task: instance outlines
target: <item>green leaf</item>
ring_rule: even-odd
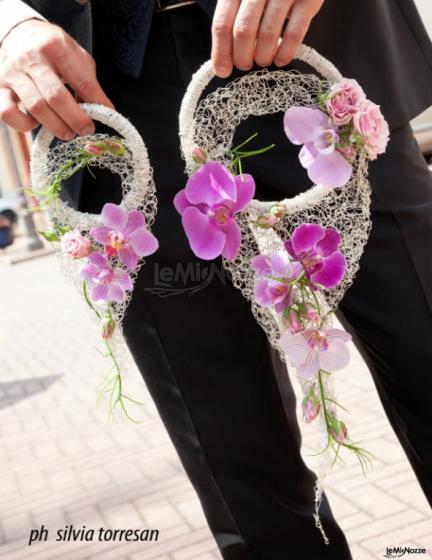
[[[47,241],[51,243],[54,242],[59,242],[61,239],[59,235],[54,231],[38,231],[39,234]]]

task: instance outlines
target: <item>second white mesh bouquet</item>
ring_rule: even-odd
[[[305,74],[294,71],[260,71],[250,73],[203,97],[204,90],[214,76],[210,60],[195,74],[183,101],[180,117],[180,136],[189,179],[174,201],[193,252],[202,259],[213,259],[222,255],[224,266],[231,272],[234,284],[250,300],[255,317],[282,358],[295,373],[303,392],[302,410],[305,423],[317,422],[321,429],[323,444],[318,453],[322,457],[316,489],[316,523],[328,543],[318,515],[325,475],[344,449],[355,454],[364,470],[372,455],[353,440],[345,422],[339,418],[339,411],[345,409],[336,399],[332,374],[348,365],[350,358],[348,346],[351,336],[344,330],[333,326],[335,311],[344,294],[353,281],[370,231],[370,186],[367,178],[368,162],[385,152],[389,137],[389,128],[378,106],[367,99],[360,85],[354,80],[344,79],[334,66],[312,49],[302,45],[296,57],[309,64],[319,75]],[[246,117],[279,113],[288,140],[301,147],[299,158],[314,186],[294,198],[263,202],[255,199],[255,182],[252,176],[244,172],[243,158],[267,152],[272,146],[254,151],[246,151],[251,138],[236,147],[232,146],[235,129]]]

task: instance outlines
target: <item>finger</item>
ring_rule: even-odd
[[[35,119],[21,111],[18,107],[18,99],[12,90],[2,87],[0,89],[0,120],[12,128],[21,132],[27,132],[36,127],[38,123]]]
[[[255,62],[261,66],[267,66],[272,64],[285,21],[292,3],[287,3],[286,0],[274,0],[273,2],[269,2],[265,10],[264,15],[259,28],[255,53]]]
[[[274,61],[277,66],[284,66],[290,63],[301,44],[308,30],[311,21],[316,12],[311,9],[311,3],[307,2],[300,2],[294,4],[290,13],[288,22],[282,40],[276,53]]]
[[[67,124],[69,128],[79,134],[86,135],[94,133],[95,129],[94,123],[88,115],[82,111],[73,96],[53,70],[49,66],[41,65],[34,65],[29,68],[28,73],[50,108]]]
[[[78,46],[72,52],[68,52],[68,56],[54,58],[54,65],[60,76],[66,83],[70,85],[80,99],[86,102],[100,104],[108,107],[114,109],[114,105],[105,93],[97,80],[94,61],[90,55],[85,50]]]
[[[213,20],[212,29],[212,59],[214,70],[217,76],[224,78],[228,77],[232,73],[233,67],[233,26],[241,0],[220,0],[217,4]]]
[[[24,107],[31,115],[35,119],[46,128],[55,136],[64,140],[70,140],[76,136],[74,132],[69,127],[50,107],[43,97],[41,93],[29,76],[21,73],[14,84],[14,90]]]
[[[248,70],[252,67],[254,58],[256,40],[266,1],[267,0],[244,0],[241,4],[234,24],[233,35],[233,61],[235,66],[242,70]]]

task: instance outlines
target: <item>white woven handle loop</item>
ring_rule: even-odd
[[[117,132],[124,139],[125,144],[131,155],[129,161],[133,167],[133,176],[130,187],[120,204],[128,211],[138,208],[152,182],[152,173],[146,147],[140,135],[136,129],[125,117],[113,110],[101,105],[84,103],[79,106],[91,118],[108,126]],[[54,137],[46,128],[42,128],[33,143],[31,155],[31,182],[33,190],[37,191],[46,188],[50,183],[48,159],[51,144]],[[98,225],[100,221],[100,215],[94,214],[79,212],[70,207],[66,202],[56,199],[49,209],[50,216],[58,218],[65,225],[72,225],[81,230],[87,230]]]
[[[188,170],[196,170],[198,166],[192,159],[192,150],[195,144],[196,125],[197,125],[195,117],[199,101],[206,87],[215,76],[211,59],[203,64],[199,70],[195,73],[189,85],[182,102],[179,118],[179,126],[182,152],[185,159]],[[332,84],[341,80],[342,76],[333,64],[313,49],[305,45],[301,45],[296,54],[295,58],[308,64],[320,75]],[[320,185],[316,185],[300,195],[282,202],[288,206],[290,212],[296,212],[315,205],[333,189]],[[276,202],[262,202],[254,200],[250,206],[258,211],[262,211],[271,207]],[[267,74],[271,78],[272,72]],[[250,114],[253,114],[252,108]]]

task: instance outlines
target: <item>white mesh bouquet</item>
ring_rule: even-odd
[[[332,378],[334,372],[348,365],[349,353],[347,342],[352,338],[346,331],[333,327],[334,311],[353,280],[370,231],[370,186],[367,178],[368,162],[385,151],[390,131],[378,106],[369,101],[356,80],[344,79],[335,67],[311,48],[302,45],[296,56],[316,70],[318,76],[283,70],[252,72],[203,97],[203,93],[214,75],[211,62],[206,62],[194,76],[183,101],[180,116],[180,137],[189,179],[185,188],[177,194],[174,201],[192,250],[199,258],[212,259],[222,255],[224,265],[231,273],[235,285],[251,303],[253,313],[282,358],[295,373],[303,392],[302,410],[305,423],[317,422],[321,429],[323,444],[316,493],[316,523],[328,543],[318,515],[324,477],[343,449],[354,452],[364,470],[372,456],[352,440],[345,423],[338,418],[338,410],[344,408],[336,400]],[[314,186],[294,198],[275,201],[255,201],[255,182],[252,176],[244,172],[243,158],[265,153],[271,146],[260,150],[246,151],[251,138],[237,147],[232,146],[235,129],[246,117],[279,113],[288,140],[302,147],[299,153],[300,160]]]
[[[97,134],[90,137],[79,137],[71,141],[52,146],[53,137],[45,128],[40,131],[33,145],[31,163],[31,180],[33,193],[38,197],[41,206],[47,211],[50,221],[50,229],[40,233],[50,242],[59,246],[59,256],[63,270],[75,284],[100,325],[104,348],[102,353],[110,363],[109,375],[101,387],[101,396],[108,395],[110,415],[118,408],[131,419],[126,407],[126,401],[137,402],[125,393],[123,385],[123,353],[122,320],[131,295],[138,270],[144,262],[144,258],[157,250],[159,243],[149,229],[154,220],[157,206],[154,183],[146,149],[141,137],[129,121],[116,112],[100,105],[82,104],[82,109],[91,117],[114,129],[120,135]],[[82,169],[87,169],[93,175],[92,168],[106,168],[119,175],[122,183],[123,201],[118,205],[111,203],[105,204],[100,215],[79,212],[66,203],[60,196],[64,182]]]

